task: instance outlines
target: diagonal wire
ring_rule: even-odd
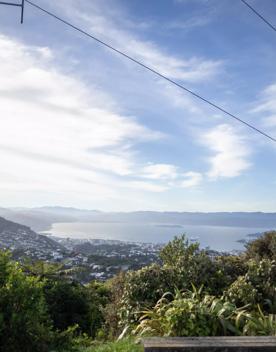
[[[243,3],[252,11],[263,21],[273,30],[276,31],[276,27],[273,25],[267,20],[256,10],[246,1],[245,0],[241,0],[242,4]]]
[[[102,45],[107,48],[117,53],[149,71],[162,78],[181,89],[187,92],[216,109],[225,114],[258,133],[269,139],[274,142],[276,142],[276,138],[275,138],[251,124],[247,122],[216,104],[182,85],[143,63],[130,56],[122,51],[119,50],[107,43],[94,36],[82,29],[65,20],[60,17],[29,0],[25,0],[25,2],[38,9],[44,13],[52,17],[79,32]]]

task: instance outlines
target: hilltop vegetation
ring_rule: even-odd
[[[160,252],[160,264],[153,264],[136,271],[121,273],[104,283],[94,281],[84,286],[76,282],[56,265],[40,262],[36,264],[20,264],[12,260],[8,252],[0,252],[0,345],[3,352],[85,351],[90,352],[118,351],[122,352],[140,350],[131,340],[141,336],[195,336],[218,335],[276,335],[276,232],[271,232],[247,245],[245,253],[239,256],[221,256],[212,258],[195,243],[189,243],[184,236],[178,237],[166,245]],[[113,342],[119,337],[127,339],[117,343]]]

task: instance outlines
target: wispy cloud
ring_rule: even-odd
[[[158,140],[163,136],[160,132],[151,130],[141,124],[133,117],[123,115],[107,108],[112,105],[111,98],[95,89],[86,87],[82,82],[72,76],[65,75],[56,68],[50,60],[53,54],[50,49],[24,45],[6,37],[0,35],[0,59],[2,63],[0,69],[1,85],[0,89],[1,119],[0,137],[2,166],[6,174],[15,175],[15,178],[40,178],[39,184],[49,185],[51,180],[62,188],[71,182],[78,183],[80,179],[89,179],[97,184],[114,182],[102,174],[123,176],[133,173],[135,161],[134,155],[135,151],[134,147],[136,143]],[[6,184],[2,178],[1,185]],[[78,178],[76,170],[80,173]]]
[[[206,16],[195,16],[186,20],[176,20],[169,23],[166,26],[167,29],[178,30],[184,30],[193,28],[197,27],[201,27],[206,25],[210,23],[211,19],[210,17]]]
[[[96,1],[89,7],[87,3],[84,10],[74,2],[69,3],[63,0],[57,4],[70,16],[87,28],[93,35],[98,36],[112,45],[155,69],[156,70],[173,79],[191,82],[198,82],[205,81],[217,75],[221,71],[222,62],[218,60],[212,60],[199,57],[181,57],[168,52],[152,41],[141,39],[130,29],[125,28],[121,25],[124,23],[124,15],[117,10],[115,14],[118,18],[114,20],[114,12],[107,9],[102,2]]]
[[[176,167],[175,165],[167,164],[149,164],[142,169],[142,176],[149,179],[174,179],[178,176],[178,172]]]
[[[81,81],[72,75],[65,75],[52,61],[56,54],[49,49],[26,45],[5,36],[0,36],[0,59],[2,63],[0,70],[1,81],[0,92],[1,115],[0,150],[2,170],[0,172],[0,188],[3,195],[7,193],[10,197],[17,192],[24,194],[39,192],[42,199],[57,199],[62,196],[65,201],[72,196],[84,199],[93,195],[93,199],[117,199],[131,192],[161,193],[174,188],[188,188],[197,186],[202,180],[202,176],[197,172],[181,170],[177,165],[151,162],[143,164],[136,160],[137,151],[136,146],[140,143],[155,143],[164,137],[164,133],[147,128],[134,117],[120,114],[117,110],[117,105],[110,96],[94,87],[88,87]]]
[[[180,184],[181,187],[186,188],[190,188],[195,187],[201,184],[203,180],[203,176],[201,173],[197,172],[189,171],[191,172],[184,173],[183,176],[183,180]]]
[[[264,124],[267,126],[272,127],[276,127],[276,83],[274,83],[265,88],[261,94],[261,98],[257,105],[252,111],[252,112],[257,113],[262,113],[263,117]]]
[[[114,201],[114,207],[120,207],[120,199],[125,210],[130,205],[137,208],[132,199],[145,207],[149,204],[159,204],[163,208],[167,198],[181,208],[184,194],[197,203],[198,190],[209,193],[208,182],[242,176],[253,164],[252,147],[245,131],[237,126],[222,123],[222,116],[175,87],[138,69],[134,69],[132,63],[103,49],[94,50],[93,42],[79,41],[78,33],[65,31],[60,34],[72,59],[65,60],[64,52],[54,46],[60,43],[54,41],[50,49],[45,43],[52,43],[51,37],[44,41],[41,47],[23,43],[6,36],[0,36],[0,97],[1,111],[0,152],[1,159],[0,182],[1,194],[16,197],[17,193],[34,198],[49,199],[49,203],[58,203],[58,199],[70,201],[87,199],[88,204],[92,198],[103,204]],[[221,76],[217,74],[223,71],[224,62],[213,58],[209,51],[206,57],[190,55],[188,50],[182,54],[177,44],[166,47],[165,41],[152,40],[153,27],[147,31],[147,23],[137,22],[139,29],[135,27],[135,17],[128,17],[120,7],[124,2],[116,2],[116,6],[109,6],[113,2],[62,0],[50,3],[45,0],[40,1],[83,28],[173,79],[183,81],[184,85],[217,101],[224,101],[225,95],[218,91],[221,85],[213,91],[211,83],[221,82]],[[261,115],[260,122],[272,127],[276,127],[276,84],[272,84],[264,90],[254,112]],[[210,18],[196,16],[187,22],[171,22],[170,26],[202,26],[207,24]],[[86,64],[70,66],[75,59]]]
[[[238,131],[228,124],[222,124],[213,128],[203,135],[202,143],[210,149],[214,154],[207,160],[210,165],[210,169],[207,176],[213,179],[217,179],[223,177],[231,178],[232,177],[236,177],[240,175],[251,166],[251,162],[249,160],[251,153],[250,147],[244,137]]]
[[[185,172],[181,172],[180,168],[174,165],[170,164],[150,164],[146,166],[142,169],[141,176],[145,178],[150,180],[161,181],[163,185],[166,189],[175,188],[192,188],[200,185],[203,180],[203,176],[201,173],[192,171]]]
[[[160,193],[158,192],[163,192],[169,189],[168,185],[155,183],[150,182],[140,181],[132,181],[126,184],[128,185],[125,185],[129,188],[133,188],[137,190],[147,191]]]

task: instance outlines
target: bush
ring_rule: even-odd
[[[24,275],[17,263],[10,261],[10,254],[1,252],[0,255],[0,341],[1,351],[6,352],[16,352],[20,351],[25,352],[39,352],[48,351],[49,346],[52,342],[53,335],[51,323],[45,302],[43,292],[43,285],[45,284],[34,277]]]
[[[8,253],[0,251],[0,340],[1,352],[21,352],[67,351],[76,350],[78,345],[90,342],[88,337],[95,337],[104,323],[103,309],[109,298],[109,292],[103,283],[94,282],[86,287],[59,277],[51,266],[51,275],[41,275],[41,269],[37,274],[29,270],[24,272],[19,264],[13,261]]]
[[[266,259],[275,260],[276,262],[276,231],[269,231],[271,232],[266,232],[264,235],[257,239],[253,241],[252,241],[246,245],[246,256],[249,258],[258,259],[256,260]]]
[[[275,335],[276,326],[276,265],[274,247],[275,233],[270,233],[248,245],[246,254],[238,256],[222,256],[210,258],[204,250],[200,250],[198,244],[189,244],[184,235],[171,241],[161,250],[160,257],[162,264],[153,264],[136,271],[121,273],[106,283],[92,282],[88,285],[84,286],[62,275],[62,266],[40,262],[36,264],[29,263],[23,267],[11,260],[8,253],[0,252],[0,349],[4,352],[78,351],[85,348],[87,352],[114,351],[139,351],[140,347],[127,340],[116,343],[103,343],[98,341],[120,335],[127,336],[133,329],[138,335],[177,336],[248,335]],[[94,343],[91,338],[96,338],[99,343]],[[193,287],[202,287],[198,291]],[[167,292],[176,292],[175,296]]]
[[[238,278],[228,289],[225,293],[227,298],[238,306],[249,305],[253,307],[258,304],[262,306],[263,309],[274,314],[276,313],[276,262],[268,259],[264,259],[259,262],[252,260],[249,263],[248,271],[245,275]]]
[[[219,288],[215,294],[222,294],[224,290],[228,288],[231,284],[241,276],[245,275],[248,269],[248,262],[244,255],[237,256],[231,255],[225,255],[221,256],[218,256],[215,260],[218,272],[217,275],[220,279]]]
[[[154,306],[157,300],[161,298],[163,294],[169,291],[174,292],[176,288],[180,290],[187,289],[191,289],[193,284],[198,287],[204,285],[206,291],[211,294],[221,294],[229,282],[233,282],[240,272],[244,272],[243,264],[238,260],[231,259],[227,261],[222,259],[212,261],[205,251],[199,249],[199,244],[190,244],[184,234],[180,237],[176,237],[163,248],[160,253],[160,258],[164,265],[153,264],[136,271],[129,272],[123,276],[112,282],[111,287],[112,292],[118,291],[114,296],[113,305],[108,305],[107,314],[115,324],[113,330],[118,332],[126,326],[137,323],[140,311],[146,307],[150,308]],[[235,262],[237,268],[230,269],[230,263]],[[223,261],[224,266],[220,265]],[[232,269],[231,275],[229,274]]]
[[[187,291],[182,294],[179,290],[171,302],[165,296],[159,300],[153,309],[144,311],[140,319],[140,323],[134,333],[144,336],[212,336],[232,334],[236,329],[229,320],[236,308],[234,305],[209,295],[201,296],[201,290],[195,292]]]
[[[109,299],[109,292],[105,285],[94,281],[87,286],[83,286],[75,282],[70,282],[60,278],[61,279],[48,280],[44,288],[44,292],[48,310],[55,329],[62,331],[66,331],[69,327],[77,325],[78,326],[78,330],[81,334],[85,333],[94,338],[103,325],[104,321],[103,310]]]
[[[219,261],[211,259],[205,250],[200,250],[198,243],[191,243],[186,239],[185,234],[179,237],[176,237],[165,246],[160,252],[160,256],[165,268],[169,268],[173,270],[175,283],[175,287],[182,289],[191,289],[193,284],[198,287],[203,285],[210,294],[221,294],[230,280],[234,281],[225,270],[231,271],[226,265],[227,261],[222,259]],[[226,264],[222,267],[222,263]]]
[[[222,297],[218,298],[214,296],[206,295],[199,291],[194,290],[194,292],[187,291],[182,294],[179,290],[172,301],[167,300],[166,295],[160,299],[152,310],[146,310],[141,313],[140,323],[133,333],[142,336],[213,336],[238,335],[276,335],[276,315],[265,315],[258,305],[258,311],[251,311],[247,309],[248,307],[237,308],[234,304],[226,300]]]
[[[123,289],[123,293],[119,302],[118,303],[119,325],[121,329],[138,321],[138,312],[144,307],[152,307],[159,298],[169,289],[173,290],[177,284],[173,270],[169,268],[162,267],[154,263],[153,265],[143,268],[137,271],[130,272],[126,274]]]
[[[126,339],[121,341],[115,342],[109,342],[98,344],[97,343],[95,347],[89,347],[91,348],[81,350],[81,352],[142,352],[143,348],[140,344],[136,344],[133,340],[129,339]]]

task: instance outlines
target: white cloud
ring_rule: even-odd
[[[158,184],[159,187],[165,187],[166,189],[175,188],[191,188],[199,185],[203,181],[203,177],[201,173],[192,171],[187,172],[183,173],[180,172],[179,168],[174,165],[170,164],[150,164],[142,168],[141,177],[161,182],[162,184]]]
[[[184,188],[189,188],[194,187],[200,185],[203,180],[203,177],[201,173],[195,172],[189,171],[191,172],[184,173],[183,176],[184,180],[180,183],[180,186]]]
[[[263,117],[264,124],[267,126],[272,127],[276,127],[276,83],[268,86],[262,93],[262,98],[258,104],[252,111],[255,113],[261,113],[265,114]]]
[[[74,192],[104,195],[113,194],[116,185],[120,186],[115,177],[132,174],[135,166],[135,144],[141,142],[154,141],[162,137],[161,133],[153,131],[138,123],[135,118],[123,115],[107,107],[112,105],[112,99],[95,88],[88,87],[76,78],[64,74],[54,66],[50,60],[53,55],[50,49],[24,45],[19,42],[0,35],[0,75],[1,79],[0,94],[1,118],[0,141],[1,169],[5,171],[0,173],[0,182],[2,190],[20,190],[27,189],[32,190],[41,189],[56,192]],[[128,186],[133,189],[133,183]]]
[[[150,179],[174,179],[178,177],[177,168],[175,165],[167,164],[149,164],[142,169],[142,177],[144,177]]]
[[[223,124],[213,128],[203,135],[203,144],[208,147],[211,151],[215,153],[214,155],[208,158],[208,162],[212,165],[207,175],[212,179],[216,179],[222,177],[229,177],[227,178],[235,177],[240,175],[251,166],[249,159],[251,153],[250,149],[243,136],[238,133],[233,127],[227,124]]]
[[[160,96],[162,95],[169,100],[172,105],[178,109],[181,109],[187,113],[185,114],[190,113],[193,117],[196,116],[201,116],[205,118],[205,116],[201,107],[201,106],[195,98],[179,89],[175,86],[173,86],[167,82],[160,81],[159,87],[159,92]]]
[[[132,181],[127,184],[127,188],[128,187],[140,190],[154,192],[163,192],[169,189],[169,187],[168,186],[155,183],[146,182],[140,181]]]
[[[1,79],[0,94],[1,118],[0,141],[0,154],[1,158],[0,185],[1,193],[4,198],[16,197],[16,192],[26,195],[37,193],[44,199],[59,199],[86,199],[92,196],[94,200],[124,198],[128,192],[146,192],[161,193],[173,188],[193,187],[200,183],[201,175],[195,172],[183,173],[177,165],[162,163],[149,163],[141,166],[135,158],[137,151],[135,145],[140,142],[155,142],[165,135],[141,125],[134,117],[125,116],[118,112],[117,106],[109,96],[94,87],[87,87],[80,79],[65,74],[51,62],[55,55],[49,48],[28,46],[4,36],[0,36],[0,75]]]

